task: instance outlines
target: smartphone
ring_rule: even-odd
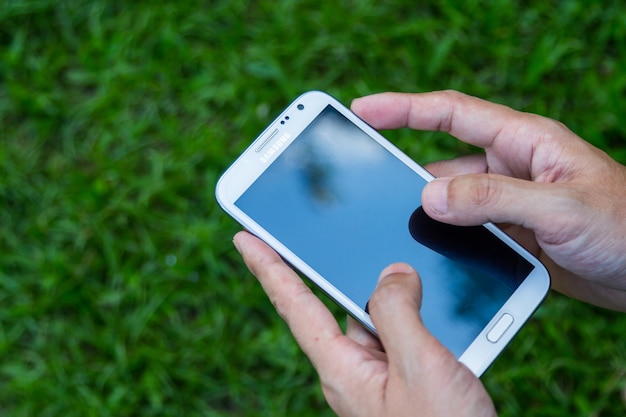
[[[423,289],[421,315],[428,330],[478,377],[482,374],[546,297],[550,284],[548,272],[542,263],[493,224],[470,227],[452,226],[435,221],[427,216],[420,205],[423,187],[434,177],[333,97],[323,92],[313,91],[301,95],[282,112],[223,174],[216,187],[216,196],[221,207],[247,230],[264,240],[286,260],[370,331],[377,332],[367,312],[367,304],[383,268],[394,262],[408,262],[420,273]]]

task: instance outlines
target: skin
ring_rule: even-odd
[[[353,101],[352,110],[379,130],[406,127],[423,130],[440,130],[486,150],[483,154],[432,164],[427,167],[438,178],[426,187],[422,196],[423,206],[428,215],[443,222],[460,225],[475,225],[487,222],[505,223],[505,229],[543,261],[550,271],[554,288],[575,298],[607,308],[626,311],[626,186],[626,168],[574,134],[562,124],[551,119],[517,111],[456,92],[448,91],[422,94],[384,93]]]
[[[558,122],[539,116],[520,112],[453,91],[419,94],[384,93],[354,100],[352,110],[377,129],[411,128],[421,130],[441,130],[485,150],[483,154],[432,164],[426,167],[438,178],[427,185],[421,197],[427,215],[444,222],[461,225],[476,225],[491,221],[497,223],[539,257],[550,270],[554,288],[566,294],[600,306],[626,311],[626,168],[584,141]],[[382,271],[380,281],[369,302],[370,316],[379,333],[378,340],[350,318],[345,336],[333,316],[312,292],[272,249],[250,234],[241,231],[234,238],[235,245],[319,374],[328,404],[341,416],[495,416],[495,409],[481,382],[427,331],[420,318],[421,286],[418,273],[407,264],[394,264]]]

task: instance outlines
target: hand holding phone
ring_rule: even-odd
[[[463,363],[478,376],[484,371],[538,306],[549,288],[549,278],[543,264],[492,224],[472,227],[455,227],[432,221],[421,207],[422,191],[432,176],[336,100],[324,93],[310,92],[296,99],[253,143],[221,178],[216,191],[218,200],[224,209],[247,229],[261,238],[374,334],[376,329],[367,312],[368,302],[376,286],[379,272],[389,264],[400,261],[413,265],[420,273],[424,293],[421,314],[427,329]]]
[[[490,220],[503,221],[514,225],[513,233],[548,263],[556,275],[556,285],[559,290],[590,302],[620,310],[626,309],[626,246],[622,244],[626,231],[622,214],[626,209],[626,168],[583,141],[563,126],[543,117],[522,113],[455,92],[437,92],[421,94],[386,93],[355,100],[352,109],[377,129],[409,127],[420,130],[444,130],[467,142],[485,148],[486,153],[427,165],[430,172],[447,178],[430,182],[423,191],[424,211],[434,218],[457,224],[480,224]],[[371,316],[379,331],[380,340],[350,317],[345,337],[333,316],[274,250],[249,233],[241,232],[235,238],[235,243],[251,271],[255,274],[319,373],[328,402],[339,415],[413,415],[416,409],[427,415],[495,416],[492,403],[478,380],[431,336],[422,323],[416,306],[420,291],[417,275],[393,272],[379,284],[373,294]],[[496,187],[497,193],[481,192],[486,183]],[[433,206],[447,205],[446,211],[432,211]],[[515,175],[528,181],[510,183]],[[549,240],[550,236],[560,236],[559,244]],[[521,225],[531,226],[533,230],[524,229]],[[564,221],[569,227],[558,227]]]
[[[626,312],[626,221],[623,215],[626,211],[626,168],[555,120],[533,114],[521,112],[454,91],[444,91],[419,94],[381,93],[354,100],[351,108],[376,129],[395,129],[407,127],[418,130],[442,130],[465,142],[484,149],[484,153],[428,164],[428,170],[438,177],[425,187],[422,197],[424,210],[434,219],[455,225],[474,225],[489,222],[505,223],[506,231],[542,260],[550,271],[552,288],[577,299],[610,309]]]
[[[319,374],[327,401],[339,416],[414,416],[417,409],[421,415],[453,416],[457,417],[496,416],[494,406],[479,379],[432,336],[424,326],[419,314],[421,295],[420,281],[415,270],[405,264],[394,264],[382,271],[380,282],[372,296],[371,318],[380,330],[378,338],[349,316],[345,335],[327,308],[273,250],[257,238],[246,232],[240,232],[234,237],[234,242],[249,267],[254,273],[294,335]]]

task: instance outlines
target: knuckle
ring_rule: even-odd
[[[441,93],[447,96],[448,96],[449,99],[454,100],[463,99],[469,96],[463,93],[456,90],[450,89],[445,89],[447,90],[442,90]]]
[[[564,132],[570,132],[570,129],[562,122],[555,119],[543,116],[539,116],[542,121],[543,121],[544,125],[544,130],[553,134],[560,134]]]
[[[438,126],[436,130],[448,133],[452,130],[454,122],[454,116],[457,110],[457,107],[459,103],[465,100],[470,97],[465,94],[455,90],[448,89],[440,92],[441,96],[449,107],[449,111],[447,112],[445,117],[441,119]]]
[[[290,326],[292,318],[298,311],[298,307],[304,304],[310,291],[307,286],[303,284],[293,271],[286,266],[282,261],[274,261],[261,265],[257,276],[262,283],[273,306],[281,318]]]
[[[457,201],[461,200],[462,203],[478,208],[488,206],[492,204],[499,199],[502,191],[500,182],[490,176],[481,175],[479,176],[469,176],[466,178],[456,178],[452,180],[449,186],[449,192],[453,201]],[[467,196],[464,198],[457,198],[460,196]]]

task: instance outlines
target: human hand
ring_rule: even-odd
[[[496,416],[493,404],[479,380],[427,331],[420,318],[421,284],[417,273],[407,264],[393,264],[382,272],[380,281],[369,302],[370,316],[379,334],[379,340],[350,318],[345,336],[332,314],[295,273],[275,252],[260,240],[246,232],[240,232],[234,237],[234,242],[251,272],[257,277],[278,312],[287,323],[291,331],[319,374],[324,394],[330,406],[341,416],[419,416],[423,417],[446,416]]]
[[[541,116],[525,113],[452,91],[417,94],[384,93],[353,100],[352,110],[376,129],[392,129],[407,127],[420,130],[437,130],[447,132],[465,142],[483,148],[486,153],[433,164],[426,167],[438,178],[427,185],[422,194],[423,207],[429,216],[443,222],[460,225],[476,225],[488,222],[515,225],[507,230],[546,264],[551,274],[553,288],[568,295],[604,307],[626,311],[626,168],[580,138],[560,123]]]

